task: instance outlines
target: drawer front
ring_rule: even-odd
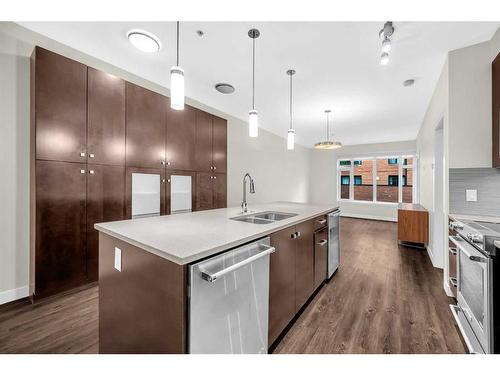
[[[455,245],[449,240],[449,247],[448,245],[449,253],[448,252],[449,259],[448,266],[449,274],[449,280],[448,280],[450,288],[455,298],[456,298],[457,294],[457,279],[458,281],[457,272],[457,250]]]
[[[328,249],[328,232],[327,228],[322,229],[322,230],[315,232],[314,239],[314,279],[314,289],[318,288],[321,284],[327,277],[327,273]]]
[[[327,219],[327,215],[323,215],[316,217],[314,220],[314,231],[320,230],[321,229],[327,226],[328,222]]]

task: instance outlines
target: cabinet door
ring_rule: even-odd
[[[125,82],[121,79],[110,74],[88,67],[88,122],[87,155],[89,163],[96,164],[119,165],[125,165]]]
[[[196,112],[196,125],[195,148],[195,156],[196,170],[202,172],[211,172],[213,167],[212,154],[212,128],[213,116],[210,114],[197,109]]]
[[[213,188],[213,175],[210,173],[197,172],[196,175],[196,210],[214,209]]]
[[[213,176],[213,196],[214,194],[213,200],[214,200],[213,204],[214,208],[227,208],[227,178],[225,174],[220,174],[218,173]]]
[[[329,229],[325,228],[315,233],[314,238],[314,289],[320,286],[323,281],[327,278],[327,272],[328,264],[327,266],[328,256],[328,230]]]
[[[166,156],[167,168],[175,170],[196,170],[195,155],[196,129],[196,110],[192,107],[186,105],[183,111],[174,110],[168,107],[167,120]]]
[[[495,59],[492,64],[492,141],[492,165],[497,168],[500,167],[500,53]]]
[[[192,211],[195,209],[196,201],[195,196],[196,190],[196,173],[187,171],[171,171],[167,170],[166,179],[167,177],[166,192],[166,214],[186,212]]]
[[[226,173],[227,169],[227,121],[221,118],[214,116],[213,119],[213,151],[212,149],[214,171],[220,173]]]
[[[93,228],[95,223],[121,220],[125,218],[125,167],[121,166],[89,165],[87,177],[87,205],[86,209],[87,219],[87,263],[88,277],[90,281],[94,281],[98,279],[98,231]]]
[[[85,283],[87,278],[86,261],[86,165],[81,163],[72,163],[38,160],[36,164],[36,233],[35,266],[35,295],[44,296],[72,288]]]
[[[163,166],[165,162],[166,115],[168,102],[166,97],[146,89],[132,84],[126,83],[126,162],[127,166],[155,168],[159,168]]]
[[[86,144],[87,86],[87,66],[36,46],[35,59],[35,89],[36,137],[36,159],[77,162],[85,162]]]
[[[295,270],[296,240],[292,239],[292,236],[295,232],[295,227],[290,227],[274,233],[270,235],[271,244],[276,250],[270,257],[269,305],[269,328],[268,343],[270,347],[273,343],[295,315]]]
[[[165,204],[166,182],[164,168],[147,168],[127,167],[125,179],[125,214],[127,219],[132,219],[133,217],[163,215],[166,213]]]
[[[296,274],[295,305],[296,311],[299,310],[313,293],[314,275],[314,240],[313,236],[314,228],[314,220],[310,220],[296,225],[296,230],[299,234],[297,240],[296,265],[295,270]]]

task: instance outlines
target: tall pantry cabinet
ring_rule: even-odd
[[[187,105],[185,111],[170,110],[169,98],[39,47],[35,47],[31,60],[31,236],[30,293],[35,298],[47,296],[98,280],[98,237],[94,223],[131,218],[131,177],[133,173],[155,173],[161,177],[161,214],[169,213],[170,191],[169,183],[171,174],[187,174],[193,177],[192,199],[194,211],[208,192],[196,185],[198,173],[208,172],[219,183],[211,183],[212,204],[202,204],[203,208],[226,207],[226,170],[227,126],[226,121]],[[199,130],[208,137],[211,146],[205,146],[203,155],[197,148]],[[201,167],[202,159],[209,164]]]

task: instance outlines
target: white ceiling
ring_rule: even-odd
[[[254,22],[193,22],[181,23],[180,65],[185,69],[186,96],[246,121],[251,104],[251,40],[247,35],[249,28],[257,27],[262,33],[256,44],[256,107],[259,112],[260,126],[285,138],[288,125],[288,77],[285,72],[291,67],[298,72],[294,77],[294,120],[297,143],[309,147],[326,136],[324,109],[332,108],[333,136],[347,145],[415,139],[448,51],[490,39],[500,24],[481,22],[396,22],[390,65],[383,67],[379,64],[380,44],[378,33],[383,24],[382,22]],[[164,86],[169,87],[169,69],[175,62],[175,22],[81,22],[71,23],[41,22],[22,22],[23,26],[69,46]],[[158,54],[146,54],[137,50],[127,41],[126,32],[134,28],[146,29],[161,38],[163,48]],[[232,83],[237,90],[231,95],[219,94],[213,87],[218,82]],[[403,81],[412,77],[417,81],[413,87],[403,87]],[[195,30],[204,30],[204,36],[200,38]]]

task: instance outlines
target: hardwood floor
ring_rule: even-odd
[[[464,353],[465,349],[455,327],[453,318],[448,306],[452,300],[446,296],[442,286],[442,271],[433,268],[426,251],[397,245],[397,224],[386,222],[341,218],[341,266],[331,281],[321,289],[275,349],[273,353]]]
[[[395,223],[341,218],[341,267],[331,281],[319,291],[275,349],[273,353],[464,353],[465,349],[457,332],[448,305],[451,300],[445,294],[442,287],[442,272],[433,268],[425,251],[397,246]],[[0,353],[98,353],[98,290],[96,286],[73,293],[52,297],[32,305],[27,301],[0,307]]]

